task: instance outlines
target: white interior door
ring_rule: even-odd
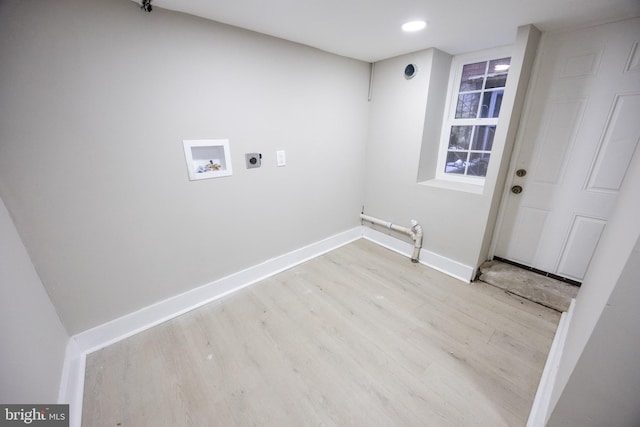
[[[494,255],[577,281],[582,280],[597,244],[613,209],[617,194],[640,138],[640,18],[568,32],[543,34],[514,156],[508,187],[521,186],[521,194],[509,193],[497,236]],[[525,176],[516,176],[518,170],[527,171]]]

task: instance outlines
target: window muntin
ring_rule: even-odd
[[[496,125],[489,126],[452,126],[451,131],[445,167],[445,173],[472,176],[484,177],[486,174],[495,132]]]
[[[461,64],[453,88],[455,92],[451,98],[455,107],[451,112],[443,133],[444,139],[448,138],[444,160],[439,167],[441,172],[449,176],[484,178],[486,175],[498,118],[500,111],[510,63],[510,57],[499,58]]]

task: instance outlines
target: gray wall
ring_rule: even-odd
[[[640,184],[640,152],[636,152],[620,192],[615,211],[607,225],[576,300],[575,311],[568,331],[567,340],[559,367],[557,380],[552,396],[552,410],[548,427],[573,426],[595,427],[607,425],[624,427],[640,425],[640,370],[638,364],[640,349],[640,313],[637,304],[640,299],[640,200],[637,195]]]
[[[469,186],[444,186],[434,180],[451,60],[449,55],[436,49],[432,49],[401,56],[376,63],[371,106],[366,162],[365,213],[399,224],[407,225],[413,217],[423,226],[425,238],[423,248],[473,268],[486,259],[518,123],[540,32],[532,26],[518,28],[517,38],[512,48],[512,64],[497,135],[493,145],[494,160],[490,165],[484,187],[477,194],[466,190]],[[416,63],[420,72],[412,79],[407,81],[402,73],[408,63]]]
[[[66,346],[69,338],[38,276],[4,204],[0,198],[0,372],[0,403],[57,403],[58,394]]]
[[[16,226],[64,325],[71,335],[355,226],[364,197],[363,158],[367,128],[369,64],[332,55],[314,49],[186,15],[155,8],[149,15],[129,0],[9,0],[0,4],[0,194],[16,222]],[[234,176],[189,182],[182,147],[182,139],[230,138]],[[244,169],[244,152],[262,151],[265,165],[256,171]],[[275,150],[286,149],[288,165],[282,169],[275,166]]]
[[[369,64],[330,55],[310,48],[157,8],[146,15],[130,0],[6,0],[0,3],[0,195],[15,220],[15,228],[3,203],[0,210],[2,295],[0,303],[2,370],[0,401],[54,401],[57,391],[67,335],[46,293],[71,335],[359,224],[357,213],[364,202],[367,213],[403,224],[416,217],[425,227],[425,248],[473,267],[486,254],[509,151],[509,146],[483,195],[417,184],[433,175],[450,61],[448,54],[432,49],[376,63],[372,103],[367,105]],[[638,416],[630,404],[637,393],[638,375],[632,375],[637,347],[638,314],[630,304],[637,299],[639,211],[633,188],[640,186],[637,155],[634,171],[581,291],[561,367],[550,425],[570,425],[582,413],[597,421],[596,410],[621,424]],[[234,173],[233,177],[188,182],[181,140],[201,138],[230,138]],[[265,165],[259,170],[244,170],[244,152],[262,151]],[[288,166],[276,169],[274,156],[277,149],[287,150]],[[417,63],[420,72],[408,81],[401,74],[407,63]],[[516,47],[528,44],[520,30]]]
[[[420,222],[424,230],[424,248],[450,258],[470,265],[476,256],[476,249],[468,245],[459,245],[460,241],[477,221],[472,213],[483,198],[479,195],[423,186],[417,183],[419,166],[423,149],[423,134],[428,135],[424,143],[436,153],[440,138],[441,115],[433,120],[430,114],[425,126],[425,111],[443,111],[450,64],[450,56],[432,49],[422,51],[377,62],[375,68],[366,159],[366,182],[365,213],[406,226],[412,218]],[[402,72],[408,63],[417,64],[418,72],[414,78],[406,80]],[[428,92],[429,87],[445,88],[436,95]],[[423,153],[422,157],[426,160],[430,155]],[[430,80],[437,77],[441,78],[439,82]],[[403,236],[394,234],[398,239]]]

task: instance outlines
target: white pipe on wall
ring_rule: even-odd
[[[411,228],[401,226],[373,217],[360,213],[361,220],[370,222],[410,236],[414,242],[414,251],[410,261],[415,263],[419,262],[419,256],[422,245],[423,235],[422,227],[418,224],[416,220],[411,219]]]

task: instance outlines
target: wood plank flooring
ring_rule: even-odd
[[[482,283],[467,285],[365,240],[359,240],[236,293],[87,356],[82,426],[126,427],[155,426],[459,426],[524,426],[559,318],[557,312]]]

